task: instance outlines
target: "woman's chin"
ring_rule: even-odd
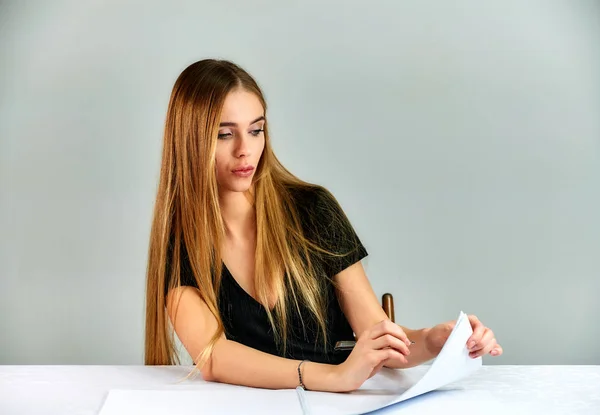
[[[220,189],[221,193],[224,189],[226,192],[237,193],[245,193],[252,189],[252,183],[251,181],[247,181],[247,183],[240,183],[242,182],[234,183],[228,183],[228,185],[224,186],[220,186]]]

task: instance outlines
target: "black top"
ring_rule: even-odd
[[[226,338],[268,353],[294,359],[336,364],[343,362],[348,356],[350,352],[333,352],[334,343],[341,340],[353,340],[353,331],[341,309],[333,285],[321,275],[316,277],[325,279],[327,311],[326,315],[327,321],[328,345],[324,352],[321,331],[306,307],[300,306],[304,322],[304,329],[297,311],[293,307],[289,307],[291,312],[286,352],[279,350],[275,341],[265,308],[241,287],[224,264],[218,299],[218,306],[225,329]],[[324,189],[294,189],[291,193],[296,204],[305,236],[331,252],[342,253],[351,252],[342,258],[322,255],[311,257],[325,274],[331,277],[367,256],[367,252],[338,203]],[[198,287],[192,274],[185,249],[182,250],[181,285]]]

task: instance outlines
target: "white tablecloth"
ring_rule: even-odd
[[[0,366],[0,415],[61,414],[97,415],[110,389],[193,389],[208,392],[219,385],[205,382],[199,377],[177,383],[189,373],[191,367],[173,366],[168,367],[132,366]],[[535,408],[537,404],[553,408],[556,413],[600,415],[600,366],[484,366],[481,370],[467,379],[456,383],[459,387],[490,392],[501,401],[521,405],[526,408]],[[414,371],[426,371],[426,366],[408,369]]]

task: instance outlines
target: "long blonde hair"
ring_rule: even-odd
[[[240,87],[256,95],[262,104],[266,115],[267,106],[263,94],[254,79],[244,70],[232,62],[222,60],[206,59],[192,64],[183,71],[175,82],[169,102],[164,131],[162,161],[150,237],[147,272],[146,306],[145,363],[149,365],[164,365],[178,363],[174,342],[173,332],[169,329],[165,288],[172,289],[181,285],[180,266],[182,247],[187,251],[191,268],[202,298],[218,322],[218,329],[200,355],[192,357],[200,369],[208,360],[216,342],[225,331],[218,307],[218,293],[222,270],[221,243],[224,237],[224,226],[220,212],[217,183],[215,175],[215,151],[222,107],[228,93]],[[288,171],[275,156],[270,142],[267,123],[264,124],[265,145],[253,182],[253,197],[256,213],[257,238],[256,243],[255,286],[257,300],[264,305],[277,342],[285,349],[291,306],[299,312],[301,303],[307,308],[318,325],[325,347],[327,343],[325,278],[315,278],[316,270],[310,252],[333,254],[304,236],[297,210],[289,188],[324,188],[301,180]],[[272,313],[268,304],[273,293],[278,297]]]

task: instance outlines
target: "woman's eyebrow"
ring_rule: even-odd
[[[220,127],[237,127],[238,125],[237,123],[233,122],[221,122],[220,125]],[[251,122],[250,125],[262,120],[266,120],[264,116],[261,116]]]

